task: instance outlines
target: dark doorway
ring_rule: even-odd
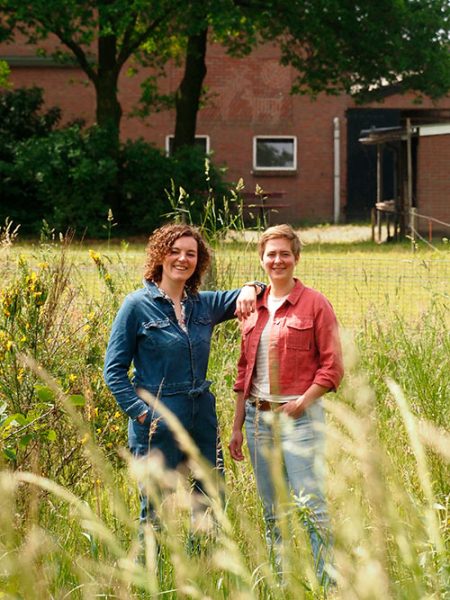
[[[377,175],[376,160],[376,146],[363,146],[359,141],[361,131],[373,128],[396,127],[401,125],[401,111],[396,109],[348,109],[347,114],[347,196],[346,221],[359,220],[369,220],[371,209],[375,204],[377,187],[376,180]],[[387,148],[383,155],[383,181],[382,200],[392,199],[396,197],[397,182],[395,178],[396,168],[396,156],[394,151]]]

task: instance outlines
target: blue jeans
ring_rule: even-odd
[[[174,413],[182,425],[190,435],[204,457],[219,474],[223,476],[223,462],[221,446],[218,431],[215,403],[215,397],[208,389],[199,394],[184,394],[163,396],[160,400],[170,411]],[[128,426],[128,438],[130,450],[135,457],[143,457],[153,450],[159,450],[164,457],[165,465],[168,469],[175,469],[186,460],[186,456],[179,447],[174,435],[165,421],[158,412],[156,406],[156,410],[151,408],[143,424],[130,419]],[[154,511],[145,494],[141,494],[141,505],[140,520],[142,524],[149,520],[155,523],[156,519]],[[194,480],[194,487],[203,494],[202,482]]]
[[[277,496],[272,479],[273,469],[270,458],[273,453],[275,441],[274,431],[277,426],[283,461],[283,471],[287,485],[293,496],[295,504],[300,510],[310,539],[318,581],[324,585],[329,581],[324,570],[325,561],[329,557],[331,546],[328,515],[324,493],[324,413],[322,404],[319,399],[311,405],[299,418],[295,419],[271,411],[267,412],[259,411],[247,401],[245,423],[248,446],[255,475],[258,491],[262,501],[266,528],[266,537],[269,548],[279,568],[280,558],[277,552],[277,545],[282,541],[276,522],[276,512]]]

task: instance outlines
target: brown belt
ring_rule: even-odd
[[[273,402],[265,400],[259,399],[254,398],[249,400],[249,403],[253,406],[258,410],[263,411],[273,411],[285,404],[287,403],[283,402]]]

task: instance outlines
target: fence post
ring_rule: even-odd
[[[414,252],[416,249],[415,235],[416,231],[416,208],[414,207],[410,207],[409,214],[409,226],[411,234],[411,239],[412,251]]]

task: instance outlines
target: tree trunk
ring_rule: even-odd
[[[101,127],[109,130],[118,147],[119,140],[120,124],[122,113],[122,109],[118,99],[118,80],[119,70],[116,57],[116,49],[117,41],[114,35],[100,37],[98,41],[98,68],[97,77],[95,82],[97,103],[96,108],[96,116],[97,124]]]
[[[207,38],[208,30],[206,26],[202,31],[189,37],[188,41],[184,76],[179,87],[176,98],[176,118],[174,144],[173,147],[174,152],[183,146],[193,146],[195,142],[195,137],[197,116],[199,108],[200,98],[203,82],[207,71],[205,59],[206,58]]]
[[[122,115],[122,109],[118,99],[118,78],[120,70],[117,64],[116,50],[117,40],[114,35],[99,37],[98,44],[98,69],[95,81],[96,95],[96,117],[97,125],[108,132],[108,153],[119,169],[120,131],[120,123]],[[107,202],[113,213],[115,220],[121,221],[121,208],[118,168],[111,186],[107,193]]]

